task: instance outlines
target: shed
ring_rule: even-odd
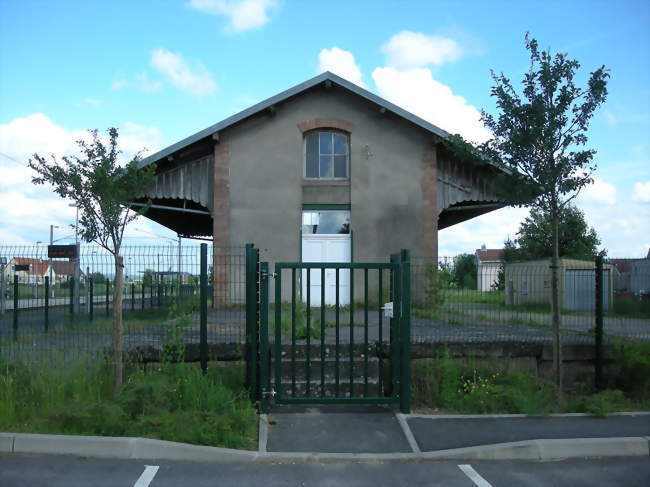
[[[512,263],[507,263],[505,267],[506,295],[506,305],[517,306],[529,304],[551,304],[551,259],[546,259]],[[559,259],[559,293],[561,309],[569,311],[595,311],[595,262],[591,261],[572,259]],[[604,301],[604,310],[610,310],[613,302],[613,264],[604,264],[603,269]]]

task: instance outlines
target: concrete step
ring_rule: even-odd
[[[321,380],[309,380],[310,390],[310,395],[307,394],[307,381],[303,380],[296,380],[295,389],[295,396],[292,396],[292,385],[291,381],[283,381],[281,385],[282,396],[287,398],[292,397],[301,398],[312,397],[310,398],[325,397],[331,398],[336,397],[350,397],[350,391],[354,392],[352,397],[376,397],[380,395],[379,390],[379,381],[375,378],[368,378],[367,387],[363,380],[355,379],[351,387],[349,380],[340,381],[337,394],[336,382],[326,381],[321,389]],[[272,381],[272,387],[275,388],[275,384]]]
[[[305,358],[309,349],[309,355],[313,358],[320,358],[322,350],[324,358],[335,358],[337,348],[334,344],[326,343],[322,348],[319,341],[315,343],[313,341],[309,347],[305,344],[296,344],[295,348],[290,345],[283,344],[281,348],[281,355],[283,359],[290,359],[293,355],[297,358]],[[342,359],[351,355],[354,357],[362,357],[366,354],[371,357],[377,357],[378,345],[374,343],[368,343],[367,347],[364,343],[352,345],[341,343],[338,348],[338,357]],[[269,348],[272,357],[276,356],[276,347],[271,344]]]
[[[344,378],[349,379],[351,371],[353,378],[363,378],[366,374],[369,377],[379,377],[379,361],[377,357],[368,357],[367,366],[364,358],[355,357],[351,366],[349,358],[338,360],[338,374],[341,381]],[[334,381],[337,373],[337,361],[333,358],[327,358],[323,361],[319,357],[313,358],[309,361],[309,373],[312,378],[320,377],[323,372],[327,380]],[[283,359],[281,363],[282,380],[290,380],[294,373],[297,379],[306,378],[308,367],[308,363],[306,358],[297,358],[293,364],[291,360]],[[275,375],[275,369],[272,364],[271,376]]]

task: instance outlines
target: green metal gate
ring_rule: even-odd
[[[260,262],[257,250],[251,244],[247,251],[247,377],[252,399],[259,401],[260,412],[267,412],[271,401],[278,404],[399,403],[402,412],[410,411],[410,258],[408,249],[392,255],[387,263],[276,263],[271,273],[267,262]],[[349,279],[346,297],[341,296],[341,284],[344,276]],[[326,305],[326,287],[330,288],[331,303]],[[273,286],[273,303],[269,306],[269,290]],[[319,296],[313,297],[314,288],[318,289]]]

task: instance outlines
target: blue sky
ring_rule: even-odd
[[[596,183],[577,200],[612,256],[642,256],[650,246],[650,1],[524,2],[360,1],[178,0],[125,2],[0,0],[0,243],[31,243],[48,238],[49,224],[64,225],[74,220],[74,211],[46,188],[32,188],[24,163],[32,152],[61,154],[75,149],[73,142],[88,128],[120,127],[125,151],[130,154],[144,147],[153,152],[328,68],[450,131],[478,140],[487,136],[477,120],[479,109],[492,110],[490,69],[501,70],[517,82],[529,64],[522,37],[529,30],[543,47],[564,51],[582,63],[580,79],[604,63],[611,71],[608,101],[592,121],[589,145],[598,151]],[[483,243],[497,248],[509,234],[513,237],[526,210],[505,209],[440,232],[440,255],[471,251]],[[128,235],[130,243],[155,234],[174,236],[165,229],[145,220],[134,224]]]

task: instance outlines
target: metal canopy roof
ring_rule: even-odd
[[[210,136],[253,115],[303,92],[324,82],[329,81],[354,93],[407,120],[439,137],[444,138],[448,136],[447,132],[415,115],[360,87],[328,71],[267,99],[217,123],[186,138],[140,161],[140,168],[166,157],[200,140]]]

